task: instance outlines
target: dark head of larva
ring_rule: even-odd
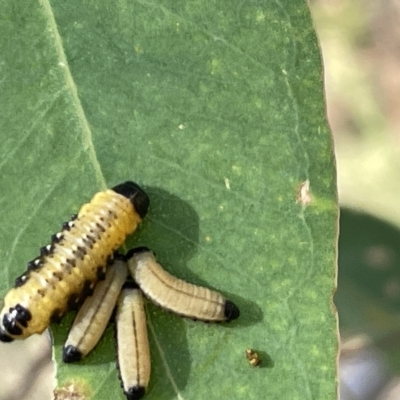
[[[127,398],[127,400],[137,400],[142,398],[145,394],[145,388],[141,386],[137,386],[129,388],[129,390],[125,392],[125,394]]]
[[[12,342],[14,339],[10,336],[1,328],[0,329],[0,341],[3,342]]]
[[[138,247],[130,249],[127,253],[125,257],[126,260],[128,260],[137,254],[148,252],[152,251],[148,248],[144,246],[140,246],[142,247]]]
[[[227,299],[225,303],[224,314],[227,322],[229,322],[233,320],[238,318],[240,316],[240,312],[237,306],[232,302],[228,300]]]
[[[112,190],[121,195],[129,199],[137,213],[139,214],[141,218],[145,217],[147,213],[150,201],[148,195],[135,183],[131,181],[127,181],[112,188]]]
[[[82,358],[82,353],[75,347],[71,345],[67,345],[69,346],[63,348],[63,355],[62,353],[63,362],[68,363],[80,361]]]

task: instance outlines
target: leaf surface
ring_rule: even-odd
[[[336,318],[330,301],[335,286],[337,207],[332,143],[324,113],[320,55],[306,3],[288,1],[180,1],[51,1],[35,2],[3,2],[0,30],[2,110],[1,131],[2,192],[0,200],[4,218],[0,231],[3,267],[0,273],[0,288],[3,295],[26,263],[70,215],[96,192],[131,178],[144,186],[151,199],[151,211],[137,234],[128,239],[126,248],[139,244],[153,248],[163,266],[178,277],[222,291],[240,307],[242,317],[228,325],[214,325],[185,320],[147,304],[152,360],[152,375],[147,399],[336,399]],[[90,399],[123,399],[116,372],[112,327],[108,328],[98,348],[79,365],[58,365],[59,386],[72,382]],[[58,361],[71,319],[69,315],[55,330],[55,357]],[[244,357],[246,348],[255,348],[263,358],[262,368],[252,368]]]

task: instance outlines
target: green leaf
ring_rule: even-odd
[[[43,1],[3,2],[0,22],[1,136],[2,190],[0,200],[4,218],[0,229],[3,266],[0,275],[1,294],[5,293],[28,260],[34,258],[51,233],[97,191],[131,178],[144,186],[152,201],[150,213],[137,234],[127,240],[127,248],[142,243],[155,250],[162,265],[177,277],[220,290],[240,306],[241,318],[229,325],[214,325],[185,320],[147,304],[152,360],[152,374],[147,399],[336,399],[337,324],[330,300],[335,286],[337,207],[332,144],[325,117],[319,49],[305,2],[227,1],[138,1],[113,3],[94,1]],[[59,386],[72,382],[76,390],[93,399],[123,399],[114,364],[113,327],[109,328],[96,350],[79,365],[58,365]],[[55,354],[58,361],[72,315],[55,328]],[[263,358],[262,368],[252,368],[244,357],[246,348],[255,348]]]

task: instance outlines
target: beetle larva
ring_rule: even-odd
[[[42,248],[40,256],[28,263],[27,271],[16,279],[14,288],[7,293],[4,300],[4,307],[0,314],[0,340],[4,342],[25,338],[35,333],[41,333],[48,327],[51,320],[60,318],[68,308],[78,304],[82,298],[92,290],[96,281],[104,276],[107,263],[114,252],[137,227],[147,212],[149,199],[145,192],[135,183],[128,181],[111,189],[97,193],[90,203],[84,204],[76,217],[63,225],[62,231],[52,236],[51,244]]]
[[[81,360],[84,357],[96,346],[102,335],[109,321],[116,304],[119,294],[127,276],[127,268],[125,259],[117,255],[113,264],[108,267],[104,281],[98,282],[92,295],[85,300],[78,312],[75,318],[72,326],[69,332],[68,337],[63,349],[63,361],[68,363]]]
[[[149,343],[147,332],[143,298],[140,290],[133,284],[127,283],[122,291],[118,300],[116,318],[117,365],[121,382],[121,385],[128,400],[135,400],[143,397],[147,388],[150,377],[150,368],[151,370]]]
[[[133,278],[147,297],[156,304],[179,315],[198,320],[217,322],[224,321],[228,322],[239,317],[239,310],[234,303],[226,299],[219,293],[204,287],[188,283],[173,276],[163,269],[161,265],[157,262],[153,253],[147,247],[141,247],[129,251],[127,255],[128,267]]]

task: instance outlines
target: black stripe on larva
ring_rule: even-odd
[[[14,335],[18,335],[22,334],[22,329],[18,326],[14,316],[12,312],[8,313],[6,313],[3,317],[2,323],[4,327],[10,334]],[[12,310],[14,309],[9,309]]]
[[[135,210],[141,218],[144,218],[147,213],[150,201],[148,195],[135,183],[131,181],[127,181],[112,188],[112,190],[121,195],[129,199],[133,206]]]
[[[3,342],[12,342],[14,339],[10,336],[2,329],[0,327],[0,341]]]
[[[124,391],[125,394],[127,398],[127,400],[137,400],[142,398],[145,394],[145,388],[141,386],[137,386],[133,387],[130,387],[128,391]]]
[[[82,353],[75,347],[71,345],[64,347],[62,356],[63,362],[68,363],[80,361],[82,358]]]
[[[230,300],[226,300],[225,302],[224,315],[226,319],[226,322],[229,322],[233,320],[238,318],[240,316],[240,312],[238,307],[232,302]]]

